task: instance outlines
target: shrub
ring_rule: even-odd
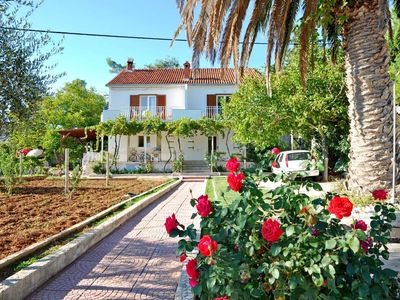
[[[19,171],[19,162],[16,156],[16,150],[12,147],[8,145],[2,145],[0,148],[0,173],[4,185],[8,194],[12,194],[16,185],[18,181]]]
[[[72,172],[70,180],[70,186],[71,188],[68,195],[70,200],[71,199],[72,199],[73,194],[75,193],[80,183],[82,174],[82,170],[79,164],[75,166]]]
[[[149,162],[144,163],[142,169],[145,173],[152,173],[154,169],[153,163],[151,161],[147,161]]]
[[[223,155],[225,155],[225,152],[221,152],[217,151],[212,154],[210,153],[205,154],[204,158],[207,162],[208,166],[214,171],[224,171],[224,168],[219,166],[218,163],[219,162],[220,162]]]
[[[263,192],[258,187],[258,179],[272,179],[262,173],[263,166],[270,164],[270,160],[251,170],[237,170],[232,172],[228,183],[232,190],[238,191],[236,199],[227,207],[221,206],[218,202],[206,203],[205,195],[198,199],[192,199],[191,204],[198,210],[191,218],[201,215],[201,240],[197,241],[196,232],[193,224],[186,227],[171,217],[166,221],[166,227],[171,237],[179,236],[183,238],[178,242],[177,256],[183,257],[197,247],[199,252],[194,259],[189,260],[186,268],[194,294],[200,299],[214,299],[219,298],[234,299],[400,299],[397,272],[384,268],[382,260],[388,259],[389,255],[387,245],[391,228],[390,222],[395,219],[395,210],[391,205],[380,202],[375,205],[375,214],[367,231],[362,220],[355,220],[351,228],[340,223],[342,217],[351,215],[353,206],[348,198],[330,194],[314,199],[300,192],[300,188],[322,190],[318,183],[295,181],[289,181],[274,190]],[[232,163],[226,167],[232,169]]]
[[[96,174],[104,174],[106,173],[106,169],[104,163],[100,161],[96,161],[91,163],[91,167],[92,171]]]
[[[36,174],[42,174],[44,173],[43,164],[43,160],[36,157],[30,156],[24,156],[23,159],[22,163],[24,172],[26,174],[31,174],[29,175]]]
[[[172,164],[172,170],[173,172],[177,172],[179,173],[183,172],[184,157],[182,153],[181,152],[178,156],[178,157]]]

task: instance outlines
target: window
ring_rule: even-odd
[[[144,136],[138,136],[138,147],[144,147]],[[150,136],[146,136],[146,146],[148,149],[151,145],[151,140]]]
[[[138,147],[144,147],[144,136],[138,136]]]
[[[311,156],[309,152],[300,152],[296,153],[292,153],[288,154],[288,159],[289,161],[304,160],[310,160],[311,158]]]
[[[148,111],[153,113],[153,115],[156,111],[156,99],[157,99],[156,95],[143,95],[139,97],[140,101],[140,108],[141,112],[145,112]]]
[[[217,95],[217,106],[220,107],[222,106],[222,103],[226,102],[230,102],[229,101],[231,97],[231,95]]]

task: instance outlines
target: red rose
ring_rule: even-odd
[[[197,280],[200,274],[198,270],[197,271],[197,266],[198,264],[196,259],[190,259],[187,264],[186,267],[186,271],[189,277],[194,280]]]
[[[209,235],[204,235],[199,242],[198,245],[199,252],[203,255],[207,257],[212,255],[213,252],[216,252],[218,245],[216,241],[213,241]]]
[[[196,207],[198,212],[201,217],[207,217],[212,211],[212,207],[211,203],[208,199],[208,197],[207,195],[203,195],[199,197],[198,200]]]
[[[358,220],[351,226],[355,229],[359,229],[363,231],[366,231],[367,229],[367,224],[362,220]]]
[[[280,153],[280,149],[276,147],[271,150],[271,151],[274,155],[278,155]]]
[[[199,283],[197,280],[193,279],[189,279],[189,283],[192,288],[196,287]]]
[[[175,214],[171,214],[173,215],[169,217],[166,219],[165,225],[164,223],[167,232],[169,235],[172,230],[177,229],[178,223],[176,219]]]
[[[237,160],[236,157],[233,157],[229,159],[226,164],[226,169],[230,171],[231,172],[237,172],[238,168],[239,170],[240,164]]]
[[[271,165],[273,168],[277,168],[278,167],[278,163],[275,161],[273,161]]]
[[[268,219],[264,222],[261,230],[262,236],[265,240],[270,242],[273,243],[279,240],[280,237],[284,232],[280,227],[281,224],[276,220],[269,218],[271,219]]]
[[[382,189],[378,190],[374,190],[372,193],[373,198],[376,200],[386,200],[388,196],[388,192]]]
[[[184,262],[186,259],[187,258],[186,253],[182,253],[180,256],[180,262]]]
[[[331,214],[335,214],[335,216],[339,219],[350,216],[353,208],[353,205],[348,198],[344,197],[342,197],[334,196],[332,200],[330,201],[329,205],[328,210]]]
[[[238,192],[242,189],[243,185],[242,181],[245,178],[242,172],[241,172],[237,174],[233,173],[230,173],[228,176],[227,181],[231,189],[232,190]]]
[[[214,299],[216,300],[229,300],[228,296],[223,296],[225,297],[220,297]]]
[[[360,240],[360,245],[365,254],[368,254],[369,248],[371,248],[373,245],[373,241],[371,237],[367,237],[366,241]]]

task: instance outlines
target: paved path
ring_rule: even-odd
[[[167,194],[135,216],[48,282],[32,295],[30,299],[146,299],[174,299],[175,294],[182,266],[175,254],[178,238],[172,239],[167,236],[164,226],[165,218],[175,212],[178,221],[184,224],[189,224],[191,215],[195,211],[190,205],[190,188],[193,192],[193,196],[197,197],[205,191],[205,184],[201,182],[187,182],[181,184],[178,188]]]

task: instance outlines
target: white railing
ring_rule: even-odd
[[[210,118],[215,118],[219,116],[222,112],[222,108],[219,106],[207,106],[205,111],[204,116]]]
[[[130,108],[130,118],[133,119],[138,120],[142,120],[149,117],[158,117],[163,120],[171,120],[172,118],[172,113],[170,109],[168,109],[164,106],[158,106],[147,108],[148,107],[132,106]]]

